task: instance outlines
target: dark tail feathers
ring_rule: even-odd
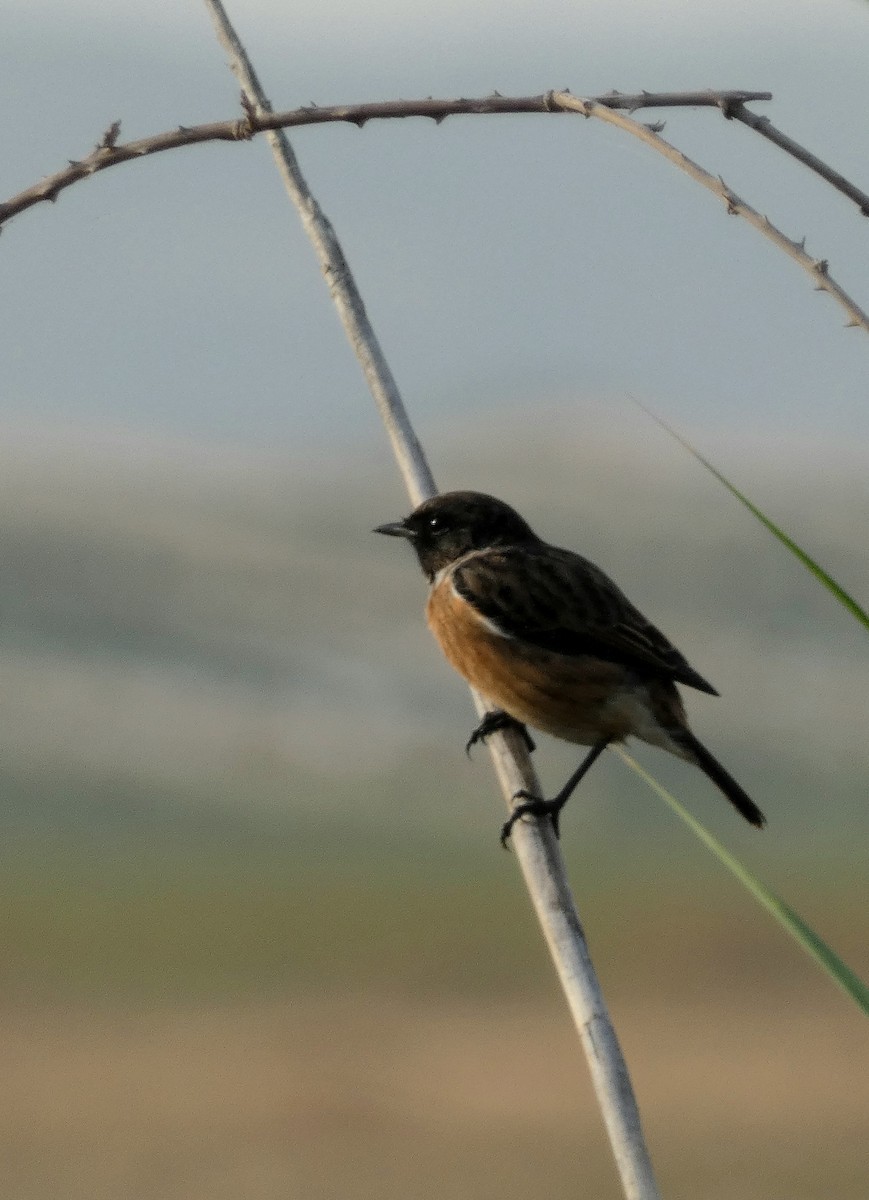
[[[746,820],[757,828],[763,828],[766,824],[765,816],[728,772],[687,728],[683,728],[671,735],[687,753],[685,757],[690,757],[720,790]]]

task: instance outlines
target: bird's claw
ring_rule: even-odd
[[[534,796],[523,789],[513,794],[512,801],[522,801],[515,805],[508,820],[503,824],[500,836],[502,848],[507,849],[514,825],[525,816],[546,817],[550,818],[556,838],[560,837],[559,819],[563,802],[558,798],[551,800],[545,800]]]
[[[522,737],[529,753],[533,753],[536,747],[524,724],[520,722],[502,710],[495,710],[486,713],[479,724],[472,732],[465,746],[465,753],[470,757],[473,746],[479,742],[485,743],[488,737],[494,733],[508,728],[512,728],[518,731]]]

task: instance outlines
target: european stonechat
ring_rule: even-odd
[[[690,731],[677,682],[716,696],[716,690],[692,668],[680,652],[635,607],[599,567],[579,555],[541,541],[519,514],[497,498],[470,491],[455,491],[427,500],[402,521],[379,526],[374,532],[408,539],[431,586],[427,607],[427,623],[450,663],[472,686],[497,706],[473,732],[467,748],[509,722],[531,727],[592,749],[558,794],[548,801],[519,792],[517,805],[501,831],[505,843],[516,820],[525,815],[550,816],[557,834],[560,811],[587,770],[609,744],[634,736],[699,766],[748,822],[762,828],[766,818],[740,786]]]

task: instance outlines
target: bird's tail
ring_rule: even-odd
[[[745,819],[757,828],[763,828],[767,822],[765,816],[736,781],[695,736],[689,729],[683,727],[676,731],[671,730],[670,735],[685,753],[685,757],[694,762],[711,780]]]

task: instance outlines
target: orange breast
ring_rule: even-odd
[[[495,705],[526,724],[572,742],[591,745],[605,734],[618,741],[632,732],[634,704],[624,702],[633,699],[637,686],[623,667],[587,656],[566,656],[541,649],[515,638],[501,637],[481,615],[455,592],[449,573],[432,589],[427,606],[427,622],[449,662],[468,682]]]

